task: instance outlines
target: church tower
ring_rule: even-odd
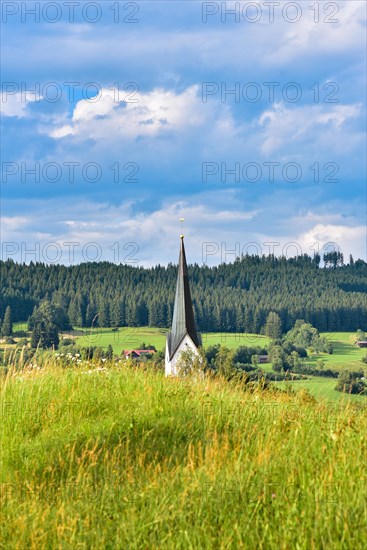
[[[178,376],[177,364],[182,351],[189,348],[196,354],[198,354],[198,347],[201,346],[201,336],[196,330],[194,315],[189,283],[184,243],[184,235],[181,235],[179,263],[172,326],[171,330],[167,335],[165,357],[165,376]]]

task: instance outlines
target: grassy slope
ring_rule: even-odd
[[[334,351],[332,355],[325,354],[313,357],[308,360],[309,363],[316,362],[319,357],[325,362],[325,368],[331,368],[337,370],[341,368],[351,370],[359,370],[363,365],[362,358],[367,356],[367,349],[359,348],[354,345],[356,338],[355,333],[343,332],[336,333],[323,333],[333,344]]]
[[[260,393],[250,394],[219,381],[165,379],[161,374],[127,369],[88,373],[51,368],[42,373],[17,375],[2,381],[1,389],[5,412],[2,422],[2,533],[0,549],[76,548],[80,549],[119,548],[136,549],[145,548],[184,549],[221,548],[274,549],[304,548],[363,549],[367,544],[365,525],[367,515],[366,488],[367,411],[350,404],[317,403],[305,393],[289,394]]]

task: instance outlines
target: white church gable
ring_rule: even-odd
[[[193,342],[189,335],[186,335],[178,347],[171,360],[169,358],[167,344],[166,347],[165,376],[178,376],[179,374],[177,367],[178,367],[180,358],[182,351],[186,351],[187,349],[191,349],[191,351],[197,355],[199,355],[198,349]]]

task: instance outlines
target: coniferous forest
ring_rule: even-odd
[[[367,328],[367,264],[364,260],[351,261],[345,266],[338,257],[335,262],[327,258],[325,265],[321,268],[319,255],[313,258],[307,255],[289,259],[271,256],[245,256],[232,263],[212,267],[195,265],[189,267],[192,294],[198,328],[202,331],[246,332],[257,333],[262,332],[269,311],[274,311],[280,315],[283,332],[291,329],[297,319],[303,319],[322,331],[353,331]],[[135,267],[104,262],[100,263],[86,263],[74,266],[48,265],[42,263],[18,264],[10,260],[1,263],[1,289],[0,318],[4,319],[6,307],[11,307],[13,321],[26,321],[42,300],[46,299],[63,308],[68,315],[72,326],[140,326],[169,327],[172,315],[177,271],[177,266],[172,264],[150,268]]]

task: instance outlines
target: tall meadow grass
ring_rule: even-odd
[[[364,404],[316,401],[306,391],[252,390],[217,379],[165,379],[162,374],[149,369],[106,366],[102,369],[60,368],[50,360],[41,370],[11,371],[1,379],[1,549],[151,549],[251,548],[274,549],[363,549],[367,547],[367,410]]]

